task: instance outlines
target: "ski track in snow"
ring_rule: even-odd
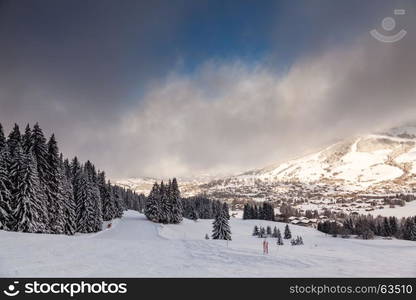
[[[122,219],[113,221],[112,227],[99,233],[71,236],[19,233],[0,231],[0,277],[238,277],[324,277],[328,276],[341,277],[412,277],[416,276],[416,242],[396,240],[367,240],[332,238],[313,229],[290,225],[293,236],[302,235],[305,246],[291,246],[289,240],[284,240],[285,245],[278,247],[275,243],[275,239],[269,239],[270,255],[263,255],[261,251],[262,240],[251,236],[254,225],[278,227],[282,231],[285,224],[267,221],[232,219],[230,222],[233,240],[229,242],[203,239],[206,233],[211,234],[212,220],[200,220],[196,222],[185,219],[181,225],[165,225],[150,223],[142,214],[132,211],[127,211]]]

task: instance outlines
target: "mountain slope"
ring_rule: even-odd
[[[205,240],[204,235],[212,231],[212,220],[200,220],[196,222],[186,219],[181,224],[163,225],[150,222],[143,215],[133,211],[128,211],[111,228],[96,234],[70,236],[8,232],[0,230],[0,238],[2,242],[0,249],[0,277],[178,277],[320,277],[325,276],[342,277],[367,276],[416,277],[416,264],[414,258],[414,242],[401,240],[366,240],[333,238],[311,228],[289,225],[293,236],[302,235],[305,246],[291,246],[289,241],[285,239],[285,245],[277,247],[275,239],[269,237],[269,255],[262,255],[262,240],[251,235],[254,225],[278,227],[282,232],[286,224],[261,220],[244,220],[231,218],[232,241]]]
[[[356,189],[364,189],[377,186],[377,184],[389,182],[399,184],[414,183],[413,177],[416,172],[416,140],[385,135],[368,135],[338,143],[316,153],[294,160],[292,160],[272,168],[268,168],[257,171],[250,174],[245,174],[238,176],[242,179],[246,177],[260,180],[273,181],[296,181],[306,183],[322,182],[340,184]]]

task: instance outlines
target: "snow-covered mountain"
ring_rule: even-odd
[[[154,183],[164,180],[165,182],[169,180],[169,178],[161,178],[145,177],[141,178],[139,177],[137,178],[132,178],[117,180],[115,181],[116,185],[124,187],[132,190],[139,194],[142,193],[147,195],[150,191]],[[188,177],[181,177],[177,178],[179,183],[182,194],[188,197],[193,196],[200,193],[198,186],[209,183],[213,180],[217,179],[217,177],[206,174],[201,175],[194,176]]]
[[[416,187],[416,126],[404,126],[391,129],[382,133],[364,135],[346,139],[314,153],[282,163],[260,169],[250,171],[242,174],[211,182],[201,187],[201,191],[224,198],[233,199],[242,198],[246,195],[253,200],[284,198],[292,191],[292,196],[303,196],[307,193],[333,195],[357,193],[374,193],[379,194],[409,192],[414,192]]]
[[[416,135],[402,132],[398,134],[374,134],[362,136],[342,141],[315,153],[274,166],[250,172],[238,176],[236,177],[243,180],[284,181],[310,183],[322,182],[345,186],[354,189],[364,189],[377,187],[382,184],[407,185],[415,184],[416,164]]]
[[[148,194],[152,188],[153,184],[158,180],[154,178],[148,177],[145,177],[141,178],[133,178],[118,180],[115,181],[116,185],[133,190],[134,191],[139,194],[144,193],[144,194]]]
[[[346,139],[329,146],[317,152],[292,160],[260,169],[248,171],[239,175],[219,178],[212,180],[194,178],[194,180],[179,180],[180,187],[186,197],[200,193],[204,193],[220,199],[234,199],[248,198],[260,200],[288,194],[292,190],[315,193],[332,194],[357,192],[378,193],[414,192],[416,188],[416,125],[409,125],[395,128],[379,133],[363,135]],[[154,180],[132,179],[118,182],[116,183],[143,192],[149,191]]]

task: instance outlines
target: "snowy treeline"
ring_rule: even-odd
[[[15,231],[38,233],[48,233],[72,235],[76,232],[86,233],[101,231],[103,220],[108,221],[122,216],[126,203],[135,202],[134,199],[138,197],[134,193],[112,185],[106,181],[104,172],[96,170],[95,166],[89,161],[84,164],[80,163],[76,156],[70,163],[59,151],[57,142],[54,135],[47,141],[41,129],[37,123],[32,129],[28,124],[23,135],[16,124],[6,140],[3,129],[0,123],[0,229]]]
[[[273,228],[273,232],[270,226],[267,226],[265,229],[264,227],[255,225],[253,231],[252,235],[261,238],[271,237],[274,238],[281,238],[281,234],[280,229],[279,230],[276,226]]]
[[[160,184],[156,183],[153,186],[151,191],[148,196],[146,200],[145,209],[144,213],[148,219],[154,222],[159,223],[169,224],[170,223],[177,224],[181,222],[183,217],[183,212],[182,203],[180,197],[180,193],[177,182],[176,178],[172,179],[174,180],[169,180],[168,184],[164,184],[163,181]]]
[[[292,239],[291,241],[291,245],[294,246],[299,245],[303,245],[303,243],[304,245],[303,240],[301,236],[297,236],[296,239]]]
[[[243,219],[259,219],[266,220],[275,221],[275,218],[274,209],[271,203],[263,202],[263,204],[258,206],[257,205],[245,204],[244,206],[243,215]]]
[[[380,216],[375,218],[370,215],[366,216],[357,216],[346,218],[341,225],[333,220],[318,223],[317,229],[323,232],[336,236],[339,234],[347,238],[350,234],[359,236],[365,239],[372,239],[375,235],[385,237],[395,237],[401,239],[416,241],[416,217],[403,218],[399,220],[395,217],[382,217]]]
[[[146,200],[144,213],[149,220],[153,222],[167,224],[177,224],[181,222],[184,216],[193,220],[197,220],[200,215],[206,218],[210,218],[214,215],[212,239],[231,240],[231,230],[228,222],[230,218],[229,209],[227,202],[222,204],[218,201],[212,201],[203,197],[194,197],[193,201],[189,199],[181,199],[176,177],[171,181],[169,180],[168,184],[164,184],[163,181],[159,184],[156,182],[153,187]]]
[[[284,245],[282,237],[280,230],[275,226],[272,231],[271,227],[269,226],[268,225],[265,229],[264,227],[255,225],[253,229],[253,233],[252,234],[253,236],[257,236],[259,238],[276,238],[276,244],[279,246]],[[292,246],[299,245],[303,245],[303,240],[301,236],[297,236],[296,239],[292,239],[292,235],[289,227],[287,223],[284,232],[284,239],[291,239],[291,244]]]
[[[220,201],[216,200],[212,200],[204,196],[200,195],[199,196],[195,196],[187,198],[182,198],[183,212],[183,217],[194,220],[197,219],[214,219],[217,214],[221,211],[222,205]]]
[[[127,208],[133,210],[143,213],[145,208],[145,205],[147,197],[143,194],[141,194],[137,195],[136,192],[133,191],[129,189],[121,189],[122,198],[124,199],[124,203]]]

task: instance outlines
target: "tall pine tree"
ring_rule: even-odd
[[[12,131],[10,133],[7,140],[7,144],[9,149],[10,154],[12,157],[15,156],[15,151],[18,146],[22,147],[21,146],[21,135],[19,127],[17,124],[15,124]]]
[[[165,224],[170,223],[171,211],[172,211],[171,206],[170,200],[168,196],[168,188],[162,181],[160,185],[159,191],[160,197],[161,215],[160,222],[165,223]]]
[[[93,202],[93,189],[86,173],[82,171],[77,174],[75,179],[76,189],[75,187],[76,195],[75,193],[76,212],[77,232],[88,233],[95,232],[96,227],[95,212],[95,206]]]
[[[9,177],[10,161],[10,156],[6,144],[1,144],[1,126],[0,129],[0,229],[8,230],[13,224],[11,203],[12,195],[12,184]]]
[[[292,237],[291,232],[289,228],[288,224],[286,224],[284,234],[284,239],[291,239]]]
[[[48,208],[48,212],[45,216],[44,224],[47,224],[47,229],[50,230],[49,221],[51,211],[49,210],[50,206],[50,198],[48,198],[49,191],[48,178],[49,167],[48,162],[48,150],[45,138],[43,132],[38,123],[36,123],[33,128],[31,136],[32,142],[32,151],[37,167],[38,175],[40,183],[40,191],[39,198]]]
[[[29,153],[31,153],[32,149],[32,132],[30,127],[29,124],[27,124],[24,135],[22,137],[22,143],[23,151],[28,154]]]
[[[102,205],[102,212],[103,220],[106,221],[110,221],[114,218],[115,214],[114,199],[112,196],[111,191],[111,185],[106,183],[105,173],[101,171],[98,175],[98,184],[100,192],[100,196]]]
[[[14,160],[11,169],[15,179],[15,188],[13,196],[13,201],[16,206],[14,210],[13,215],[15,221],[14,230],[23,232],[40,233],[48,232],[45,222],[46,216],[46,208],[45,204],[39,196],[41,193],[40,181],[38,176],[36,163],[32,155],[23,153],[23,150],[19,143],[16,147]]]
[[[277,229],[277,245],[281,245],[285,244],[283,242],[282,236],[280,230],[281,229]]]
[[[62,176],[61,165],[57,143],[54,135],[52,135],[47,145],[48,149],[47,158],[47,169],[45,182],[47,187],[46,192],[48,202],[49,228],[51,233],[62,234],[65,230],[65,205],[64,201],[65,195],[63,178]]]
[[[160,194],[159,187],[159,186],[156,182],[153,186],[151,191],[148,196],[146,200],[145,207],[145,214],[148,219],[153,222],[159,222],[161,218]]]
[[[227,217],[228,213],[228,210],[227,212],[224,205],[223,207],[219,213],[218,212],[213,223],[213,228],[212,239],[229,240],[231,240],[231,229],[230,231],[229,221]]]
[[[122,198],[120,190],[120,188],[116,186],[112,186],[112,190],[114,205],[115,211],[114,209],[115,215],[114,213],[114,218],[120,218],[123,216],[124,206],[123,208]]]
[[[1,123],[0,124],[0,151],[5,148],[6,144],[6,140],[3,127]]]
[[[176,224],[180,223],[182,221],[183,217],[183,208],[181,199],[180,192],[176,178],[173,178],[171,185],[169,196],[170,196],[171,206],[172,210],[171,219],[171,223]]]
[[[65,220],[64,224],[64,234],[71,235],[75,234],[77,228],[76,219],[76,206],[73,192],[73,188],[72,183],[70,178],[68,178],[65,172],[65,165],[63,164],[61,168],[62,187],[62,191],[64,196],[64,216]]]

